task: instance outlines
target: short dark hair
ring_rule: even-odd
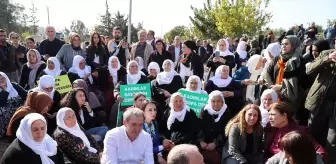
[[[5,30],[1,29],[0,28],[0,32],[5,33],[3,32],[7,32]]]
[[[28,37],[24,40],[29,40],[35,43],[35,41],[33,37]]]
[[[121,32],[121,28],[118,26],[116,26],[112,29],[115,30],[120,30]]]
[[[153,104],[156,106],[156,102],[152,100],[147,100],[144,105],[142,109],[141,110],[145,111],[146,108],[148,106],[146,105]]]
[[[155,32],[153,30],[149,30],[148,33],[150,33],[154,36],[155,36]]]

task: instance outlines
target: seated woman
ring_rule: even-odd
[[[216,73],[214,77],[210,78],[206,85],[205,90],[206,90],[208,94],[215,90],[218,90],[222,92],[226,101],[226,103],[231,111],[233,116],[237,114],[241,109],[241,107],[243,103],[243,99],[241,95],[241,91],[240,84],[234,81],[229,75],[229,66],[223,65],[222,65],[217,68]]]
[[[202,88],[202,83],[199,77],[195,75],[193,75],[189,77],[186,84],[186,90],[189,91],[197,93],[205,94],[209,94],[204,90]]]
[[[139,70],[145,74],[147,77],[148,75],[148,73],[144,65],[144,60],[140,57],[139,56],[135,58],[135,60],[138,64],[139,68]]]
[[[166,108],[165,104],[167,104],[166,102],[171,95],[172,94],[176,92],[180,89],[183,88],[183,83],[181,78],[178,74],[173,68],[175,67],[173,62],[170,60],[165,60],[163,63],[163,68],[164,72],[159,73],[154,81],[151,83],[152,87],[153,99],[158,104],[158,115],[157,119],[160,126],[165,124],[160,122],[162,122],[162,120],[165,107]],[[161,130],[164,127],[160,127]]]
[[[261,123],[261,116],[260,111],[258,106],[253,104],[249,104],[244,107],[234,118],[230,120],[225,129],[225,134],[228,138],[228,139],[223,149],[222,160],[222,164],[243,164],[247,163],[254,164],[263,164],[262,144],[261,146],[263,134]]]
[[[123,110],[121,108],[121,113],[122,111],[121,115],[123,113],[129,109],[135,108],[142,109],[143,109],[144,106],[146,102],[146,96],[144,94],[140,93],[137,93],[133,95],[133,105]],[[123,118],[123,115],[120,116],[122,117],[117,119],[121,119],[117,121],[119,122],[117,123],[121,123],[122,124],[117,125],[119,124],[116,125],[119,126],[124,123],[122,122]],[[114,121],[115,123],[115,120],[111,120],[112,122]],[[118,115],[119,117],[119,114]]]
[[[309,133],[308,132],[305,127],[300,126],[294,121],[292,117],[291,110],[289,109],[289,105],[283,102],[279,102],[281,103],[275,103],[271,105],[269,113],[269,124],[266,126],[265,131],[264,151],[265,159],[266,160],[270,157],[280,152],[281,152],[280,141],[283,136],[288,133],[295,130],[302,131]],[[321,155],[325,161],[327,155],[323,147],[316,142],[314,140],[313,143],[316,153]]]
[[[215,164],[220,163],[221,159],[221,153],[223,148],[224,142],[226,139],[224,132],[225,127],[229,121],[232,117],[230,111],[225,103],[223,94],[219,91],[213,91],[209,96],[208,103],[201,111],[199,116],[201,128],[197,138],[197,143],[200,147],[200,151],[202,154],[206,163]],[[189,81],[191,77],[187,80]]]
[[[167,127],[164,129],[159,129],[165,136],[166,138],[171,140],[172,141],[174,145],[185,144],[195,144],[196,142],[196,135],[198,134],[199,130],[199,121],[197,117],[195,112],[187,106],[186,101],[182,94],[178,92],[175,93],[171,95],[169,106],[170,108],[167,109],[164,114],[164,121],[162,122],[166,122]]]
[[[148,71],[149,75],[147,77],[149,81],[151,81],[155,79],[156,79],[157,76],[160,72],[160,68],[158,64],[159,63],[153,62],[151,62],[148,66]]]
[[[6,133],[7,129],[7,127],[12,116],[18,107],[22,106],[27,96],[27,91],[25,90],[20,86],[16,83],[11,83],[8,77],[5,73],[1,72],[0,73],[0,114],[1,112],[0,119],[0,123],[1,121],[0,128],[0,138],[4,137]]]
[[[64,154],[72,163],[89,164],[99,164],[102,151],[99,147],[94,138],[90,135],[86,133],[84,129],[81,128],[77,122],[75,112],[70,108],[65,107],[59,110],[57,114],[57,127],[53,135],[53,137],[56,141],[60,149]]]
[[[27,90],[34,88],[37,80],[38,80],[39,74],[46,68],[46,64],[42,61],[41,60],[41,56],[39,52],[35,49],[30,49],[27,53],[27,58],[28,62],[27,63],[23,65],[21,72],[21,76],[20,78],[19,85]]]
[[[18,130],[16,133],[16,138],[10,145],[6,150],[1,159],[0,163],[5,164],[19,164],[23,163],[36,164],[64,164],[63,155],[57,151],[57,143],[46,133],[47,129],[46,119],[41,115],[36,113],[32,113],[25,116],[20,123]]]
[[[247,43],[245,41],[241,40],[240,40],[237,46],[236,52],[234,52],[235,60],[235,62],[237,66],[237,70],[242,66],[246,65],[246,61],[247,62],[249,57],[246,50],[247,48]]]
[[[299,131],[293,131],[288,133],[283,137],[282,138],[280,142],[280,146],[282,147],[282,151],[275,155],[266,162],[266,164],[289,164],[287,163],[294,164],[323,164],[323,160],[322,160],[321,156],[317,155],[316,154],[313,143],[310,137],[306,135],[306,134]]]
[[[51,136],[56,127],[56,115],[60,107],[61,96],[59,92],[55,90],[55,80],[52,76],[48,75],[44,75],[40,78],[38,87],[32,89],[31,91],[36,92],[43,92],[47,94],[53,101],[53,103],[49,110],[46,114],[48,123],[48,129],[47,133]]]
[[[20,122],[27,114],[32,113],[38,113],[45,116],[53,102],[52,100],[46,93],[42,92],[31,92],[27,94],[27,98],[24,105],[18,108],[14,114],[11,118],[9,122],[6,134],[14,140],[17,129],[19,128]]]
[[[67,73],[66,71],[62,70],[61,70],[59,61],[58,60],[56,57],[49,57],[47,61],[47,65],[45,69],[40,73],[39,77],[43,76],[44,75],[49,75],[53,77],[54,78],[58,77],[56,76],[66,75]]]
[[[96,118],[94,115],[94,113],[89,104],[87,101],[87,97],[84,90],[80,88],[76,88],[71,91],[62,99],[61,104],[64,107],[68,107],[72,109],[75,113],[78,122],[80,126],[82,126],[86,131],[88,133],[94,136],[96,140],[97,141],[102,141],[104,138],[108,130],[107,126],[101,126],[97,127],[96,124]]]
[[[259,108],[261,112],[262,120],[262,126],[265,127],[269,121],[269,112],[271,105],[277,102],[278,100],[278,94],[272,89],[266,89],[261,96],[260,101],[261,99],[261,103],[259,107]]]
[[[164,150],[168,151],[174,146],[172,142],[172,141],[169,140],[164,138],[164,137],[159,135],[158,124],[155,119],[156,119],[157,109],[154,101],[148,101],[142,106],[144,107],[140,109],[142,109],[144,113],[144,117],[143,130],[150,134],[153,142],[153,146],[154,160],[157,163],[161,164],[165,164],[166,162],[164,158],[162,156],[162,151]]]
[[[73,62],[72,66],[69,70],[68,73],[69,79],[71,83],[77,79],[83,79],[89,84],[93,84],[93,79],[91,75],[91,67],[85,65],[85,60],[82,56],[78,55],[76,55],[73,60]]]

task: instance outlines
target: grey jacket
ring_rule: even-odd
[[[61,64],[61,68],[65,68],[67,71],[71,68],[74,56],[76,55],[80,55],[86,58],[86,51],[82,49],[77,52],[72,48],[71,44],[64,44],[56,55],[56,56],[60,63]]]
[[[289,164],[288,160],[285,158],[285,154],[284,152],[280,152],[276,154],[267,160],[266,164]],[[316,164],[324,164],[324,163],[321,156],[318,153],[316,156]]]
[[[262,164],[263,160],[262,147],[263,149],[262,142],[262,135],[259,135],[255,132],[253,132],[254,144],[253,153],[246,156],[244,153],[246,149],[247,145],[246,135],[242,135],[240,134],[240,130],[237,123],[233,124],[231,128],[228,136],[228,140],[224,146],[222,156],[222,164],[231,164],[235,163],[242,164],[248,162],[256,164]]]

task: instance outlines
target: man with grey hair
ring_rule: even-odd
[[[144,118],[144,114],[143,111],[137,108],[129,108],[123,115],[124,120],[123,121],[124,125],[120,127],[115,128],[107,132],[104,141],[104,149],[101,160],[101,164],[137,164],[141,163],[146,164],[154,164],[153,151],[153,146],[151,136],[146,131],[142,130]]]
[[[132,46],[131,55],[131,59],[133,60],[137,57],[141,57],[144,61],[144,67],[146,70],[149,63],[148,62],[149,58],[152,52],[154,51],[152,46],[146,42],[147,37],[147,33],[145,30],[141,30],[137,32],[138,38],[139,41]]]
[[[196,146],[188,144],[182,144],[174,147],[169,153],[167,159],[167,164],[204,164],[203,157]]]
[[[56,37],[56,32],[54,27],[52,26],[46,26],[45,29],[45,33],[47,37],[47,39],[43,40],[40,44],[39,48],[38,49],[40,53],[45,61],[50,57],[55,57],[58,52],[65,43],[65,42],[60,40],[57,38]]]

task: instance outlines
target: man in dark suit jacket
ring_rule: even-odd
[[[180,36],[176,36],[174,40],[174,44],[169,46],[168,51],[168,52],[172,54],[172,60],[175,64],[177,63],[179,59],[181,54],[182,54],[182,45],[181,41]],[[176,54],[176,52],[179,52],[179,54]]]
[[[156,49],[155,44],[155,39],[154,35],[155,37],[155,32],[153,30],[149,30],[147,34],[147,43],[150,44],[153,48],[154,51]]]
[[[203,63],[205,63],[213,53],[213,47],[209,44],[207,40],[204,40],[203,42],[203,46],[199,48],[199,54],[201,57]]]

